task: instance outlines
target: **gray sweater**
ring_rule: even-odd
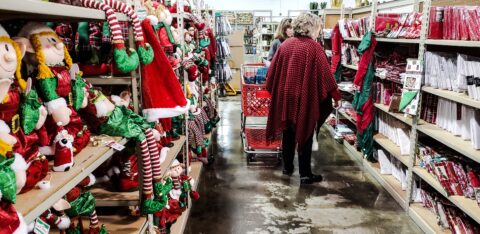
[[[271,45],[268,55],[267,59],[268,61],[272,61],[274,56],[276,53],[282,42],[278,39],[275,39],[271,44]]]

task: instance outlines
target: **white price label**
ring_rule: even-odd
[[[108,142],[107,141],[106,146],[107,146],[118,151],[123,151],[121,150],[125,149],[125,146],[122,145],[117,143],[118,142],[112,141]]]
[[[48,234],[50,229],[50,225],[45,222],[41,219],[37,218],[35,222],[34,229],[34,233],[37,234]]]

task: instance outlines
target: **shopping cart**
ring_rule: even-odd
[[[282,152],[281,149],[281,134],[271,141],[267,141],[266,134],[266,122],[268,115],[271,101],[271,97],[265,86],[267,69],[264,64],[246,64],[241,67],[242,110],[241,119],[241,133],[244,150],[247,156],[247,165],[255,161],[257,156],[265,156],[265,158],[272,158],[273,155],[279,161]]]

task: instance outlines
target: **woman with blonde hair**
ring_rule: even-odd
[[[322,176],[313,174],[311,168],[311,157],[314,131],[317,126],[321,126],[333,109],[332,98],[335,102],[336,108],[340,99],[340,93],[332,73],[323,48],[316,40],[321,30],[321,21],[319,17],[310,13],[303,13],[295,19],[292,25],[294,36],[283,43],[274,57],[267,74],[267,89],[272,96],[267,125],[267,138],[272,139],[283,132],[283,174],[290,176],[294,170],[293,162],[295,153],[295,148],[298,144],[300,184],[310,184],[322,181]]]
[[[293,35],[293,30],[291,25],[292,19],[290,18],[283,18],[280,23],[275,34],[275,39],[271,44],[271,45],[267,59],[268,61],[272,61],[273,58],[276,52],[282,43],[288,38],[292,37]]]

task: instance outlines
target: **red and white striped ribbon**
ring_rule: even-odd
[[[104,3],[108,5],[117,11],[118,11],[127,15],[130,19],[132,21],[135,34],[135,40],[138,41],[142,41],[144,40],[143,36],[143,32],[141,26],[141,24],[136,13],[131,7],[124,3],[120,1],[116,0],[104,0]]]
[[[124,40],[121,32],[121,28],[119,24],[118,20],[112,8],[104,3],[94,0],[82,0],[82,4],[84,7],[96,9],[104,11],[106,15],[108,24],[109,24],[111,32],[113,37],[113,41],[122,41]]]

